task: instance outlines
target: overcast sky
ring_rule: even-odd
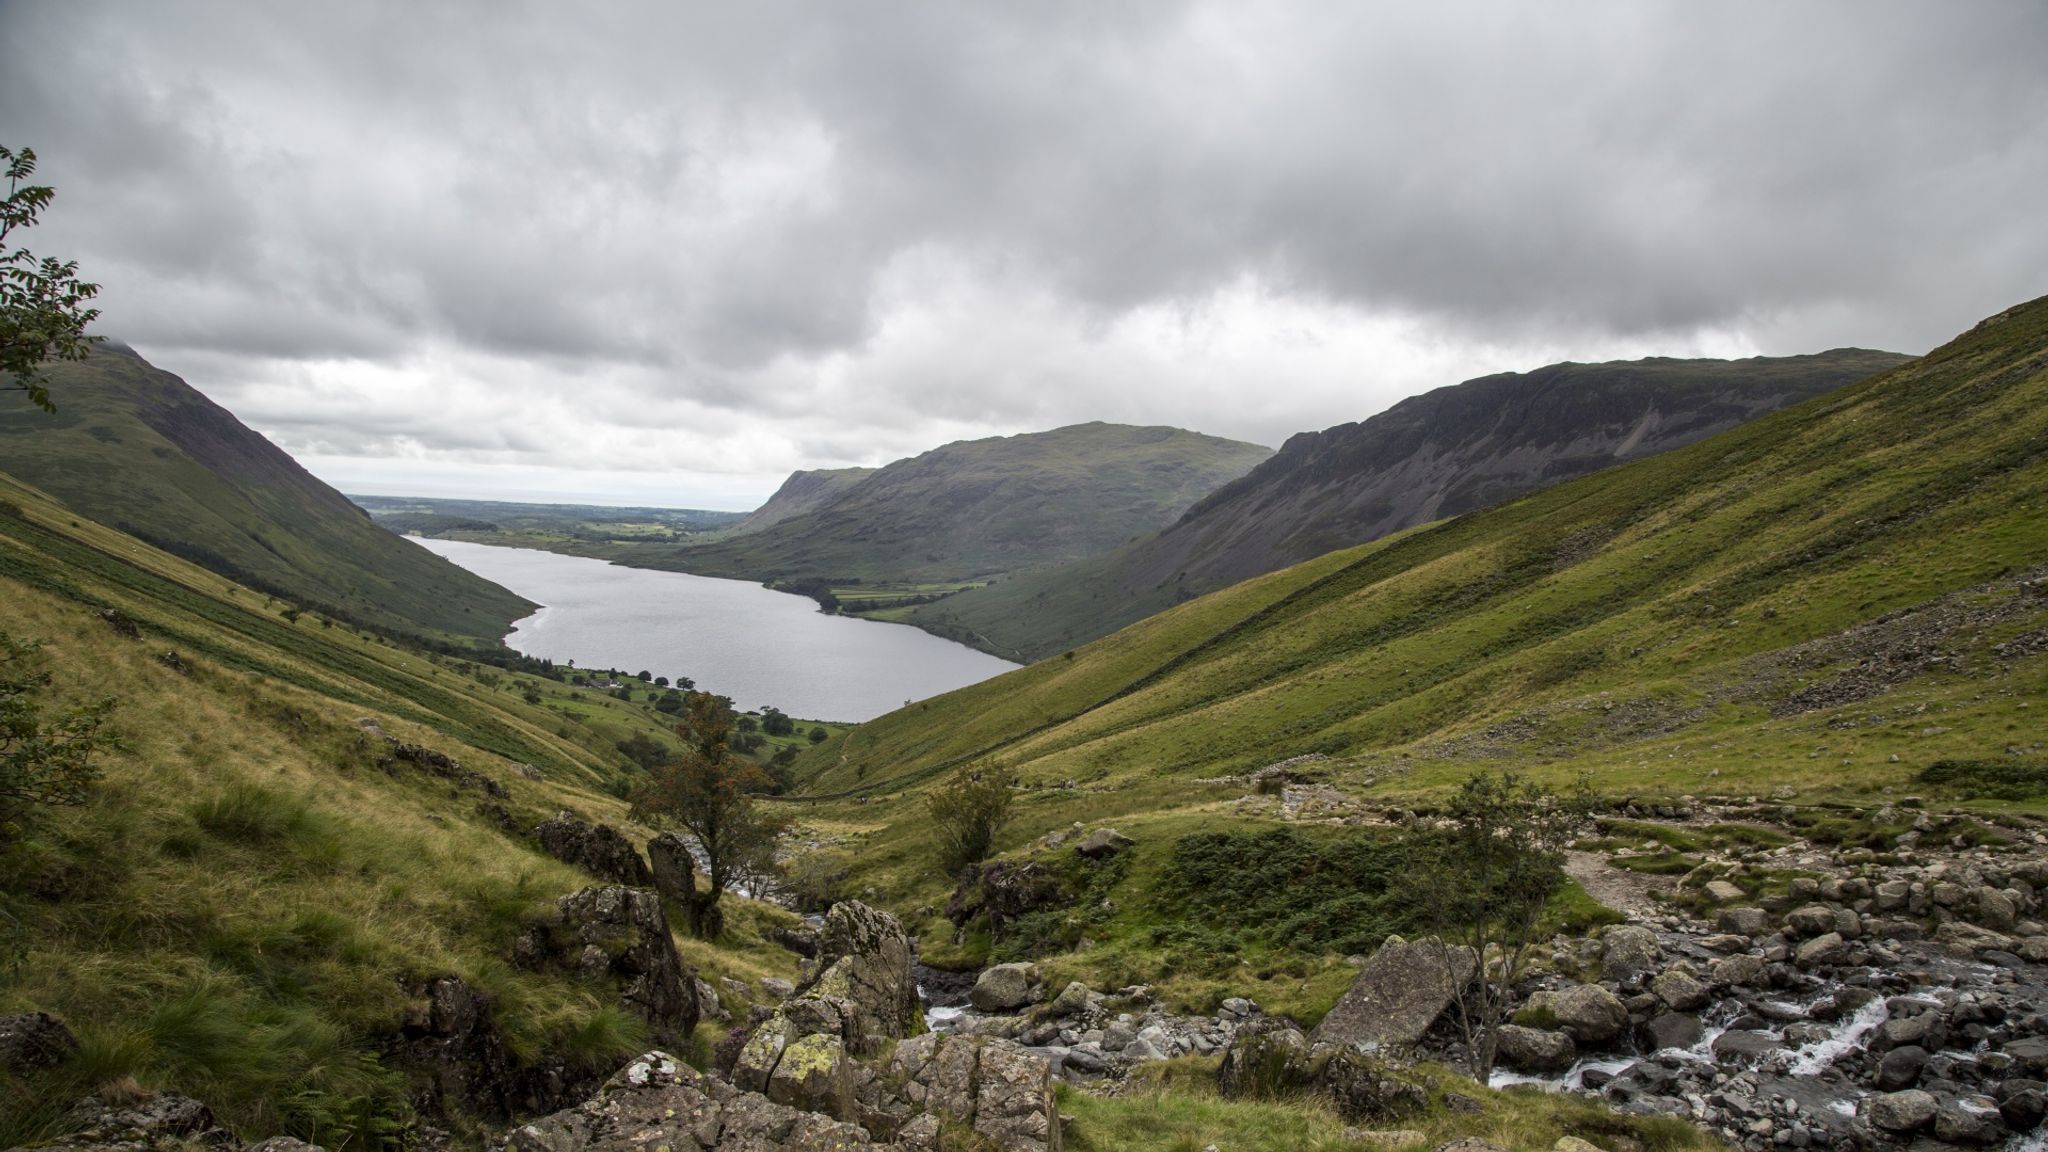
[[[1173,424],[1276,446],[1288,433],[1363,418],[1404,396],[1487,372],[1571,359],[1799,353],[1848,344],[1917,352],[2048,286],[2048,8],[2036,2],[1844,3],[961,3],[223,3],[0,0],[0,143],[34,146],[58,198],[28,240],[104,284],[100,327],[197,386],[346,491],[751,508],[792,468],[881,463],[949,440],[1096,420]]]

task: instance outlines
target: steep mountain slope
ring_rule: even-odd
[[[1244,473],[1271,454],[1267,448],[1171,428],[1090,423],[1044,432],[953,443],[879,469],[820,506],[739,538],[673,550],[639,549],[619,562],[719,576],[834,580],[937,581],[967,579],[1091,556],[1170,522],[1203,495]]]
[[[1414,397],[1364,421],[1293,436],[1270,460],[1197,502],[1173,526],[1140,541],[1065,569],[1032,573],[914,609],[904,620],[1014,659],[1036,659],[1065,650],[1186,599],[1340,548],[1364,543],[1416,524],[1461,514],[1606,467],[1670,450],[1904,363],[1898,354],[1844,348],[1818,355],[1733,361],[1656,359],[1598,364],[1561,363],[1529,372],[1488,376]]]
[[[60,410],[52,417],[9,395],[0,395],[0,469],[56,496],[81,513],[303,608],[400,633],[442,633],[496,642],[533,605],[377,526],[367,514],[181,379],[151,366],[133,351],[108,345],[81,362],[54,364],[47,373]]]
[[[2037,579],[2048,556],[2048,298],[2002,312],[1921,360],[1684,448],[1582,478],[1506,504],[1310,561],[1184,604],[1072,653],[877,719],[800,762],[815,791],[896,791],[982,755],[1018,766],[1028,781],[1078,783],[1094,811],[1128,811],[1148,788],[1188,804],[1207,794],[1190,783],[1309,754],[1354,786],[1426,790],[1492,761],[1545,766],[1555,776],[1590,771],[1603,789],[1659,795],[1799,788],[1863,792],[1908,784],[1936,758],[2004,758],[2018,707],[2048,695],[2048,604]]]
[[[103,698],[120,745],[97,757],[104,777],[76,807],[21,807],[8,795],[0,821],[0,1014],[51,1011],[79,1037],[79,1051],[46,1071],[0,1065],[0,1147],[65,1133],[69,1107],[95,1089],[129,1100],[152,1088],[198,1096],[249,1141],[283,1131],[340,1150],[413,1147],[423,1133],[404,1127],[414,1116],[453,1133],[449,1147],[484,1147],[479,1129],[593,1084],[649,1042],[648,1030],[605,983],[552,966],[512,964],[514,936],[557,915],[557,899],[596,880],[543,854],[527,831],[566,807],[623,825],[623,760],[584,713],[623,714],[602,692],[402,649],[374,637],[266,611],[263,595],[84,518],[37,491],[0,476],[0,634],[40,650],[13,656],[0,645],[0,677],[39,672],[51,678],[39,701],[48,719]],[[788,914],[735,900],[721,945],[678,943],[709,979],[795,975],[794,957],[761,944],[757,925],[795,923]]]
[[[800,470],[793,472],[767,502],[744,518],[734,529],[735,534],[760,531],[791,517],[816,510],[828,504],[876,471],[871,468],[850,467],[837,469]]]

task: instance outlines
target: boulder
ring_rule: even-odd
[[[1646,1047],[1652,1052],[1670,1049],[1691,1049],[1704,1038],[1703,1028],[1698,1016],[1684,1012],[1663,1012],[1653,1017],[1643,1025],[1642,1032]]]
[[[1062,1142],[1051,1068],[1046,1060],[1007,1042],[993,1041],[982,1045],[977,1069],[974,1111],[969,1121],[973,1131],[1007,1152],[1047,1152],[1061,1148]]]
[[[1427,1090],[1389,1065],[1351,1048],[1333,1050],[1325,1048],[1311,1050],[1307,1086],[1318,1090],[1334,1104],[1340,1118],[1347,1122],[1383,1122],[1406,1120],[1426,1113],[1429,1101]]]
[[[1757,986],[1762,980],[1766,971],[1765,961],[1760,957],[1749,955],[1734,955],[1718,960],[1709,968],[1709,978],[1713,985],[1728,987]]]
[[[1075,851],[1090,859],[1105,859],[1135,845],[1135,841],[1112,828],[1101,828],[1091,832],[1075,845]]]
[[[690,907],[696,898],[695,861],[687,840],[673,832],[664,832],[649,840],[646,847],[648,861],[651,865],[649,871],[653,885],[663,897],[686,909]]]
[[[1761,908],[1744,906],[1723,909],[1716,918],[1716,924],[1721,932],[1748,937],[1755,937],[1767,931],[1769,924],[1769,915]]]
[[[1605,1152],[1601,1148],[1582,1138],[1565,1134],[1553,1143],[1552,1152]]]
[[[242,1152],[328,1152],[322,1146],[314,1145],[290,1136],[275,1136],[247,1146]]]
[[[1713,1055],[1719,1060],[1736,1065],[1752,1063],[1782,1050],[1783,1042],[1767,1032],[1748,1029],[1730,1029],[1717,1036],[1711,1046]]]
[[[1978,888],[1974,894],[1973,920],[1984,927],[2000,933],[2012,932],[2017,922],[2019,910],[2013,900],[2000,890],[1986,885]]]
[[[1703,890],[1707,898],[1716,905],[1726,905],[1747,898],[1743,889],[1726,880],[1715,880],[1707,883]]]
[[[1468,1136],[1454,1139],[1438,1146],[1433,1152],[1509,1152],[1503,1146],[1481,1138]]]
[[[800,1037],[784,1046],[766,1081],[765,1094],[771,1101],[807,1111],[843,1118],[852,1116],[852,1070],[839,1035],[815,1032]]]
[[[910,940],[896,917],[857,901],[843,901],[830,908],[820,935],[817,975],[795,989],[800,996],[814,994],[842,999],[853,1007],[846,1040],[851,1054],[866,1055],[880,1049],[888,1040],[904,1038],[920,1030],[923,1021],[913,972]]]
[[[1831,931],[1800,944],[1796,954],[1796,965],[1803,970],[1839,963],[1846,956],[1847,944],[1839,933]]]
[[[21,1076],[62,1063],[78,1050],[78,1041],[62,1021],[47,1013],[38,1011],[0,1017],[0,1072]]]
[[[634,1152],[663,1147],[696,1152],[861,1152],[876,1147],[862,1127],[784,1105],[697,1072],[666,1052],[652,1051],[629,1063],[586,1102],[511,1130],[505,1141],[506,1152]]]
[[[1914,1087],[1929,1058],[1929,1051],[1917,1045],[1909,1044],[1893,1048],[1885,1053],[1879,1063],[1875,1078],[1876,1087],[1884,1091],[1893,1092]]]
[[[572,812],[564,811],[535,828],[534,833],[544,851],[557,859],[582,869],[601,879],[632,887],[650,887],[654,877],[632,846],[616,829],[604,824],[593,825],[580,820]]]
[[[1086,985],[1078,981],[1072,981],[1046,1006],[1045,1015],[1055,1018],[1070,1018],[1084,1013],[1089,1006],[1090,991]]]
[[[1556,1072],[1569,1068],[1576,1058],[1576,1047],[1571,1037],[1561,1032],[1530,1028],[1507,1024],[1499,1030],[1497,1054],[1501,1062],[1512,1069],[1533,1073]]]
[[[2002,1142],[2009,1135],[1995,1100],[1987,1096],[1973,1095],[1939,1100],[1934,1119],[1935,1136],[1946,1143],[1964,1145],[1987,1145]]]
[[[975,1009],[985,1012],[1013,1012],[1033,1003],[1032,989],[1035,977],[1035,967],[1028,963],[1007,963],[992,966],[980,973],[969,995],[970,1002]]]
[[[661,1042],[681,1045],[695,1028],[699,1012],[694,971],[684,964],[675,947],[659,897],[648,889],[610,885],[589,887],[558,900],[559,925],[552,930],[542,927],[531,930],[519,950],[522,957],[570,965],[587,978],[605,978],[616,983],[621,1001],[647,1021]]]
[[[1874,1126],[1884,1131],[1894,1133],[1909,1133],[1925,1127],[1934,1120],[1938,1106],[1936,1098],[1928,1092],[1910,1089],[1871,1097],[1864,1104],[1865,1114]]]
[[[1310,1043],[1296,1025],[1284,1019],[1268,1017],[1253,1021],[1239,1028],[1224,1053],[1217,1071],[1217,1090],[1225,1098],[1271,1099],[1293,1090],[1300,1066],[1305,1063]]]
[[[1633,925],[1621,925],[1609,929],[1603,936],[1602,973],[1604,979],[1626,982],[1652,970],[1661,954],[1661,947],[1655,934],[1647,928]]]
[[[1837,930],[1837,918],[1835,909],[1823,904],[1808,904],[1786,913],[1784,921],[1788,934],[1801,939],[1810,938]]]
[[[1348,1125],[1341,1131],[1341,1138],[1344,1143],[1384,1149],[1411,1148],[1426,1143],[1428,1135],[1420,1130],[1406,1129],[1370,1129]]]
[[[1388,940],[1362,967],[1352,986],[1311,1033],[1313,1042],[1338,1046],[1407,1046],[1417,1043],[1476,974],[1476,959],[1469,950],[1432,938],[1411,942]]]
[[[1612,1040],[1619,1035],[1628,1023],[1628,1010],[1615,995],[1599,985],[1578,985],[1557,991],[1539,991],[1530,997],[1526,1010],[1532,1015],[1554,1021],[1557,1027],[1581,1044],[1599,1045]]]
[[[1709,1000],[1709,991],[1706,985],[1690,972],[1682,968],[1674,968],[1659,975],[1650,983],[1650,991],[1671,1009],[1683,1012],[1694,1011],[1704,1006]]]

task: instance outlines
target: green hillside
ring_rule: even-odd
[[[2035,581],[2048,561],[2048,299],[2009,309],[1910,365],[1696,444],[1480,512],[1332,554],[1185,604],[1072,653],[877,719],[800,763],[815,792],[895,792],[973,756],[994,756],[1038,782],[1144,793],[1169,780],[1179,801],[1202,795],[1186,783],[1312,754],[1349,783],[1397,793],[1427,790],[1490,762],[1542,765],[1553,776],[1589,771],[1601,789],[1623,793],[1767,792],[1784,784],[1823,794],[1860,794],[1909,783],[1934,761],[2004,758],[2028,701],[2043,697],[2048,599]],[[1124,803],[1095,795],[1083,802],[1098,810]]]
[[[1171,428],[1090,423],[1045,432],[954,443],[878,469],[813,510],[779,520],[763,529],[714,543],[673,549],[638,547],[601,553],[622,563],[715,576],[794,581],[937,582],[968,580],[1091,556],[1168,523],[1204,494],[1241,475],[1270,454],[1267,448]]]
[[[378,526],[359,508],[176,376],[155,368],[129,349],[107,346],[80,362],[49,365],[47,379],[59,406],[54,416],[36,410],[17,394],[0,393],[0,470],[54,495],[76,511],[308,611],[397,633],[448,636],[495,642],[533,605]]]
[[[0,1014],[41,1009],[62,1017],[83,1045],[64,1066],[25,1081],[0,1073],[0,1147],[62,1132],[69,1105],[87,1092],[165,1089],[200,1097],[248,1140],[285,1131],[338,1151],[417,1142],[411,1118],[454,1129],[456,1147],[481,1146],[473,1124],[504,1122],[454,1101],[419,1112],[460,1080],[411,1039],[428,982],[451,973],[485,994],[501,1053],[503,1073],[592,1083],[647,1043],[645,1030],[599,987],[559,971],[512,966],[511,939],[592,878],[542,855],[525,832],[565,807],[625,825],[618,789],[629,771],[616,740],[661,729],[654,712],[549,679],[406,650],[366,633],[265,611],[261,594],[76,515],[39,492],[0,477],[0,634],[41,648],[24,659],[50,676],[49,712],[108,698],[118,747],[99,758],[105,777],[81,806],[15,811],[0,831]],[[794,956],[760,943],[759,925],[794,923],[788,914],[735,900],[730,931],[717,945],[677,941],[708,978],[794,976]],[[366,719],[387,735],[457,758],[453,776],[385,756],[386,744]]]
[[[1205,497],[1171,526],[1110,552],[1060,568],[1035,571],[892,614],[895,618],[1004,656],[1029,661],[1057,654],[1162,610],[1239,581],[1429,521],[1462,514],[1605,468],[1669,451],[1894,367],[1910,357],[1858,349],[1839,349],[1814,355],[1736,360],[1651,359],[1595,364],[1559,363],[1530,372],[1496,374],[1412,397],[1365,421],[1297,435],[1257,468]]]

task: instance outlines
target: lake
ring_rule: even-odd
[[[773,705],[794,718],[862,722],[915,701],[990,678],[1019,666],[905,625],[823,614],[808,597],[770,591],[755,583],[627,567],[599,560],[531,550],[409,536],[417,544],[544,607],[516,624],[504,643],[523,654],[586,666],[693,679],[698,689],[729,696],[742,711]]]

